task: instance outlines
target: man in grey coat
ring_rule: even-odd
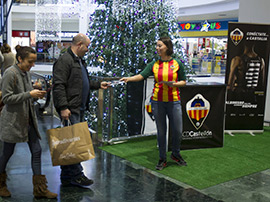
[[[54,105],[62,120],[70,120],[71,124],[78,123],[84,121],[84,113],[88,106],[90,94],[90,89],[97,89],[101,88],[106,89],[111,84],[107,82],[94,81],[90,80],[87,71],[85,62],[83,59],[83,57],[88,50],[88,47],[90,43],[90,39],[84,34],[80,33],[73,38],[71,46],[55,63],[53,67],[53,95]],[[61,166],[61,181],[62,185],[74,185],[83,187],[93,184],[93,181],[85,176],[83,172],[83,168],[80,163],[71,165]]]

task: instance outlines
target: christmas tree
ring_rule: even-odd
[[[101,71],[90,74],[94,78],[95,76],[104,77],[116,77],[131,76],[140,73],[145,67],[147,63],[158,59],[156,49],[156,41],[163,36],[169,36],[174,42],[174,57],[179,58],[185,65],[187,74],[191,74],[192,70],[189,66],[181,42],[179,32],[179,26],[174,15],[174,10],[172,4],[172,0],[97,0],[98,5],[97,9],[90,17],[89,35],[91,43],[87,60],[90,67],[98,67]],[[126,86],[118,85],[114,91],[114,105],[113,107],[115,111],[113,119],[113,134],[123,136],[128,135],[128,131],[126,121]],[[90,120],[96,119],[95,115],[96,111],[97,96],[94,94],[91,103],[92,112],[88,115]],[[110,121],[108,119],[108,111],[104,110],[104,123],[105,131]],[[105,105],[109,102],[106,96]],[[95,128],[97,126],[91,126]]]
[[[171,0],[105,0],[96,0],[99,5],[97,9],[90,19],[89,35],[92,42],[89,51],[89,56],[88,61],[90,66],[98,67],[102,69],[100,73],[106,76],[125,76],[137,74],[144,68],[146,64],[159,58],[155,51],[155,44],[158,38],[162,36],[170,36],[174,43],[174,49],[175,53],[174,57],[187,61],[180,41],[179,26],[174,15],[174,10],[172,7]],[[191,74],[191,70],[186,62],[186,72]]]

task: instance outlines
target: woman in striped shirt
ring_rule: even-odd
[[[168,37],[162,37],[157,41],[156,48],[157,52],[161,59],[149,63],[146,67],[140,74],[130,77],[125,77],[119,80],[127,82],[135,82],[140,81],[149,77],[150,76],[154,76],[155,83],[154,84],[153,94],[151,100],[152,109],[156,123],[157,129],[157,136],[159,148],[159,160],[156,166],[156,170],[161,170],[167,165],[166,146],[166,134],[167,128],[166,119],[167,115],[170,122],[172,139],[172,150],[171,159],[175,161],[178,165],[183,166],[187,165],[183,158],[181,157],[180,152],[180,143],[181,141],[183,124],[182,119],[182,113],[180,95],[179,91],[179,87],[186,85],[186,77],[183,63],[179,60],[172,57],[173,51],[173,45],[171,39]]]

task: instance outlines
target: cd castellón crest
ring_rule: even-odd
[[[204,98],[201,94],[196,94],[191,100],[187,102],[186,107],[187,116],[193,125],[197,130],[202,126],[208,115],[210,110],[210,105],[209,101]]]

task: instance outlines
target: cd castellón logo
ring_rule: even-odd
[[[232,41],[235,45],[236,46],[240,43],[244,36],[243,32],[238,28],[234,29],[230,34],[230,37]]]
[[[202,126],[208,115],[210,110],[210,105],[209,101],[204,98],[201,94],[196,94],[191,100],[187,102],[186,107],[186,111],[189,119],[193,125],[197,130]]]

